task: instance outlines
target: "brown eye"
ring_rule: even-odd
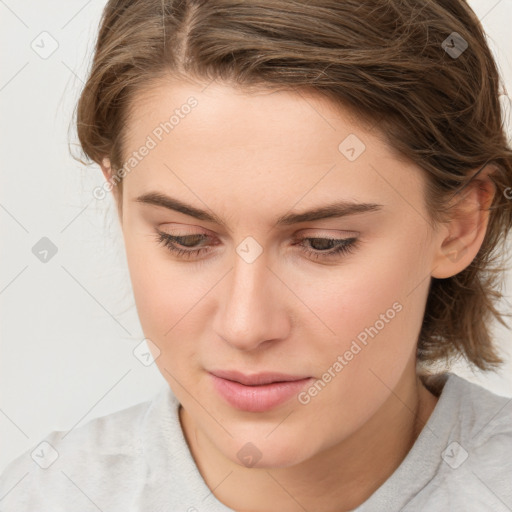
[[[169,235],[173,240],[175,242],[186,247],[194,247],[203,240],[208,237],[206,235],[196,234],[197,235],[175,236]]]
[[[315,259],[320,259],[322,258],[327,259],[346,254],[354,250],[356,246],[357,238],[354,237],[345,239],[324,238],[307,237],[309,238],[302,238],[297,245],[301,245],[309,256]],[[307,245],[303,243],[307,241]]]
[[[203,247],[195,248],[204,240],[208,238],[208,236],[203,234],[183,235],[172,235],[157,230],[156,235],[157,242],[164,245],[169,251],[177,256],[189,259],[194,258],[210,250],[209,247]]]

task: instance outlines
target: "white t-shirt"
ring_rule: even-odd
[[[68,432],[52,430],[41,442],[12,461],[0,476],[0,512],[233,512],[213,495],[202,478],[188,448],[179,421],[177,400],[166,383],[153,399],[93,420]],[[512,398],[500,397],[449,372],[436,407],[412,448],[396,471],[354,512],[512,512]]]

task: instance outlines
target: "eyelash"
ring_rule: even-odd
[[[339,244],[329,251],[313,250],[302,246],[305,253],[314,260],[322,259],[326,260],[351,253],[356,248],[357,240],[355,237],[344,239],[313,237],[304,237],[298,240],[299,243],[294,243],[294,245],[300,245],[305,241],[317,240],[329,242],[338,242]],[[191,237],[200,237],[207,238],[207,235],[200,234],[176,236],[171,235],[157,230],[156,235],[157,242],[164,245],[170,252],[181,258],[190,259],[197,257],[210,250],[208,248],[190,249],[192,250],[182,249],[176,246],[176,242]]]

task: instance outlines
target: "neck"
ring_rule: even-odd
[[[404,374],[383,405],[361,428],[338,444],[297,465],[284,468],[245,468],[224,457],[194,425],[185,410],[180,407],[180,419],[193,456],[203,478],[218,500],[234,510],[255,512],[273,510],[285,512],[301,512],[305,509],[326,512],[340,512],[352,510],[368,499],[389,477],[401,463],[414,443],[437,403],[437,398],[426,389],[415,373],[410,371]],[[220,475],[229,475],[219,486]]]

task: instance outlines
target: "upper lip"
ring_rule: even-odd
[[[295,375],[291,375],[275,372],[265,372],[250,374],[245,374],[238,371],[220,370],[214,370],[209,372],[220,378],[233,381],[250,386],[263,385],[276,382],[286,382],[302,380],[310,377],[309,376],[301,375],[299,376]]]

